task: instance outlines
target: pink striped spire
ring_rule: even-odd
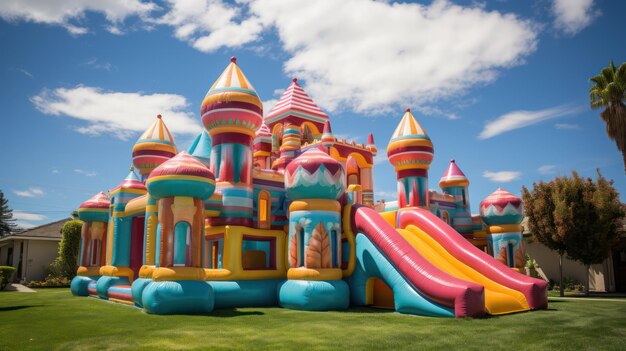
[[[441,178],[439,182],[440,188],[443,188],[453,186],[469,186],[469,180],[457,165],[454,159],[452,159],[448,167]]]
[[[275,118],[286,114],[289,112],[294,112],[318,119],[328,120],[328,115],[321,110],[297,82],[297,78],[294,78],[292,82],[282,95],[278,102],[274,106],[270,112],[265,117],[265,121],[270,121]]]

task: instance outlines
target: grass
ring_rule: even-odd
[[[526,350],[623,349],[626,338],[626,300],[620,299],[584,301],[551,298],[548,310],[479,319],[451,319],[419,317],[366,308],[355,308],[342,312],[305,312],[276,308],[245,308],[215,311],[209,315],[177,316],[159,316],[146,314],[135,308],[84,297],[72,297],[68,289],[42,289],[34,293],[0,292],[0,350],[26,350],[33,349],[56,350],[100,350],[131,349],[135,350],[184,349],[299,349],[303,351],[313,349],[403,349]]]

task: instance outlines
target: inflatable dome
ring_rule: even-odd
[[[215,189],[215,178],[212,172],[203,164],[185,151],[183,151],[158,167],[151,173],[146,183],[151,196],[156,199],[173,196],[186,196],[203,199],[208,199],[213,193]]]
[[[523,216],[523,208],[521,199],[499,187],[496,191],[491,194],[480,203],[480,214],[484,222],[488,225],[515,224],[521,223]]]
[[[288,198],[292,200],[302,199],[306,198],[311,199],[319,198],[324,199],[336,199],[343,194],[345,187],[345,174],[342,165],[337,161],[318,149],[309,149],[289,163],[285,171],[285,186]]]
[[[109,215],[110,199],[104,192],[100,192],[88,200],[84,202],[79,206],[78,213],[79,219],[86,222],[107,222]]]
[[[175,145],[173,137],[162,119],[162,115],[158,115],[156,120],[140,137],[133,147],[132,154],[134,166],[137,168],[144,179],[149,175],[151,171],[168,159],[176,155],[178,151]]]
[[[434,157],[434,151],[432,142],[426,132],[417,121],[408,108],[403,117],[393,134],[388,146],[387,153],[390,163],[395,167],[396,171],[407,169],[428,169]]]
[[[263,121],[263,105],[252,85],[245,76],[236,63],[236,58],[232,57],[230,63],[210,89],[204,99],[201,105],[201,111],[202,123],[211,136],[227,132],[232,132],[245,133],[254,139],[256,133]]]
[[[456,164],[454,159],[453,159],[444,173],[439,182],[439,187],[443,189],[445,188],[452,187],[460,186],[465,187],[469,186],[469,180],[461,170]]]

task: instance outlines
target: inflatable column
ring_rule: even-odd
[[[275,165],[275,168],[279,170],[284,170],[287,166],[296,156],[296,152],[300,150],[301,144],[301,132],[299,127],[290,123],[286,123],[284,127],[282,143],[280,147],[280,156]]]
[[[456,211],[449,214],[451,220],[450,225],[458,232],[467,237],[471,238],[473,234],[473,227],[470,206],[469,193],[468,189],[469,185],[469,180],[455,163],[455,160],[451,160],[449,165],[439,182],[440,188],[445,192],[453,196],[456,207]]]
[[[289,209],[289,233],[287,249],[289,268],[287,274],[288,279],[279,289],[279,300],[282,307],[304,310],[336,310],[348,308],[349,302],[349,290],[346,282],[342,280],[341,261],[341,207],[337,199],[345,191],[345,173],[340,163],[318,149],[310,149],[299,156],[289,164],[285,172],[285,185],[288,197],[291,201]]]
[[[361,167],[361,180],[362,192],[363,204],[372,207],[374,204],[374,195],[373,172],[373,164],[368,167]],[[374,158],[377,154],[377,147],[375,146],[373,134],[370,133],[368,136],[368,141],[366,147],[372,154]]]
[[[210,286],[206,284],[204,270],[202,264],[202,244],[204,229],[204,201],[212,196],[215,189],[214,176],[207,167],[184,151],[158,167],[151,173],[146,183],[151,198],[155,199],[158,210],[158,222],[161,230],[157,232],[157,247],[155,260],[156,266],[152,274],[152,281],[145,286],[141,295],[141,303],[147,312],[158,314],[209,312],[213,309],[213,295]]]
[[[105,250],[107,239],[107,224],[109,217],[110,198],[102,191],[80,205],[78,212],[79,219],[84,222],[82,227],[79,266],[76,277],[71,281],[71,290],[74,295],[83,296],[89,295],[89,288],[91,284],[92,292],[95,296],[95,284],[100,276],[99,270],[106,262]]]
[[[228,225],[238,225],[252,227],[253,221],[253,200],[252,177],[253,158],[252,147],[253,140],[263,121],[263,110],[261,101],[253,87],[236,64],[236,60],[233,56],[229,65],[208,92],[202,103],[201,110],[202,122],[212,139],[212,145],[210,169],[217,178],[217,192],[222,194],[223,206],[220,216],[208,219],[211,226]]]
[[[523,218],[523,208],[521,199],[506,191],[499,187],[496,191],[483,200],[480,204],[480,214],[483,220],[488,225],[488,247],[493,256],[506,265],[515,269],[521,272],[525,264],[525,257],[520,223]]]
[[[106,265],[100,269],[101,278],[97,282],[96,288],[99,298],[109,299],[109,288],[118,285],[131,285],[135,274],[130,267],[130,260],[132,217],[125,217],[125,208],[129,201],[142,195],[146,194],[146,189],[135,173],[133,168],[131,167],[130,173],[117,187],[110,191],[111,202],[110,206],[111,210],[111,215],[109,219],[107,238],[107,246]]]
[[[254,166],[263,169],[271,169],[272,139],[272,135],[267,126],[263,123],[260,128],[257,132],[254,141]]]
[[[177,149],[173,137],[162,119],[162,115],[157,115],[157,119],[140,137],[133,147],[132,153],[133,163],[140,173],[142,182],[145,182],[151,171],[168,159],[177,154]]]
[[[406,207],[417,207],[428,208],[429,204],[428,173],[429,166],[433,159],[434,154],[433,145],[428,135],[415,118],[407,107],[406,112],[392,136],[387,149],[389,161],[394,167],[397,174],[398,206],[400,209]]]

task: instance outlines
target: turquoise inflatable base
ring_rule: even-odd
[[[109,288],[113,286],[120,285],[130,285],[129,281],[127,277],[123,277],[101,276],[97,281],[96,285],[96,289],[98,296],[103,299],[109,299],[108,292]]]
[[[211,286],[204,281],[184,280],[179,281],[151,282],[145,286],[142,295],[142,304],[145,311],[152,314],[197,314],[208,313],[212,311],[214,306],[214,294]]]
[[[252,280],[230,281],[211,281],[205,282],[212,287],[215,296],[214,309],[223,308],[246,307],[268,307],[278,305],[277,288],[284,280],[280,279],[273,279],[269,280]]]
[[[288,280],[279,286],[279,302],[282,307],[291,309],[313,311],[343,310],[349,308],[350,296],[348,285],[344,280],[323,281]]]
[[[81,276],[75,276],[72,280],[70,286],[70,290],[74,296],[89,296],[88,290],[88,286],[92,281],[96,281],[101,277],[97,276],[93,277]]]
[[[131,288],[131,293],[135,306],[139,307],[143,307],[142,299],[142,295],[145,288],[148,284],[152,282],[152,279],[138,278],[133,281]]]

